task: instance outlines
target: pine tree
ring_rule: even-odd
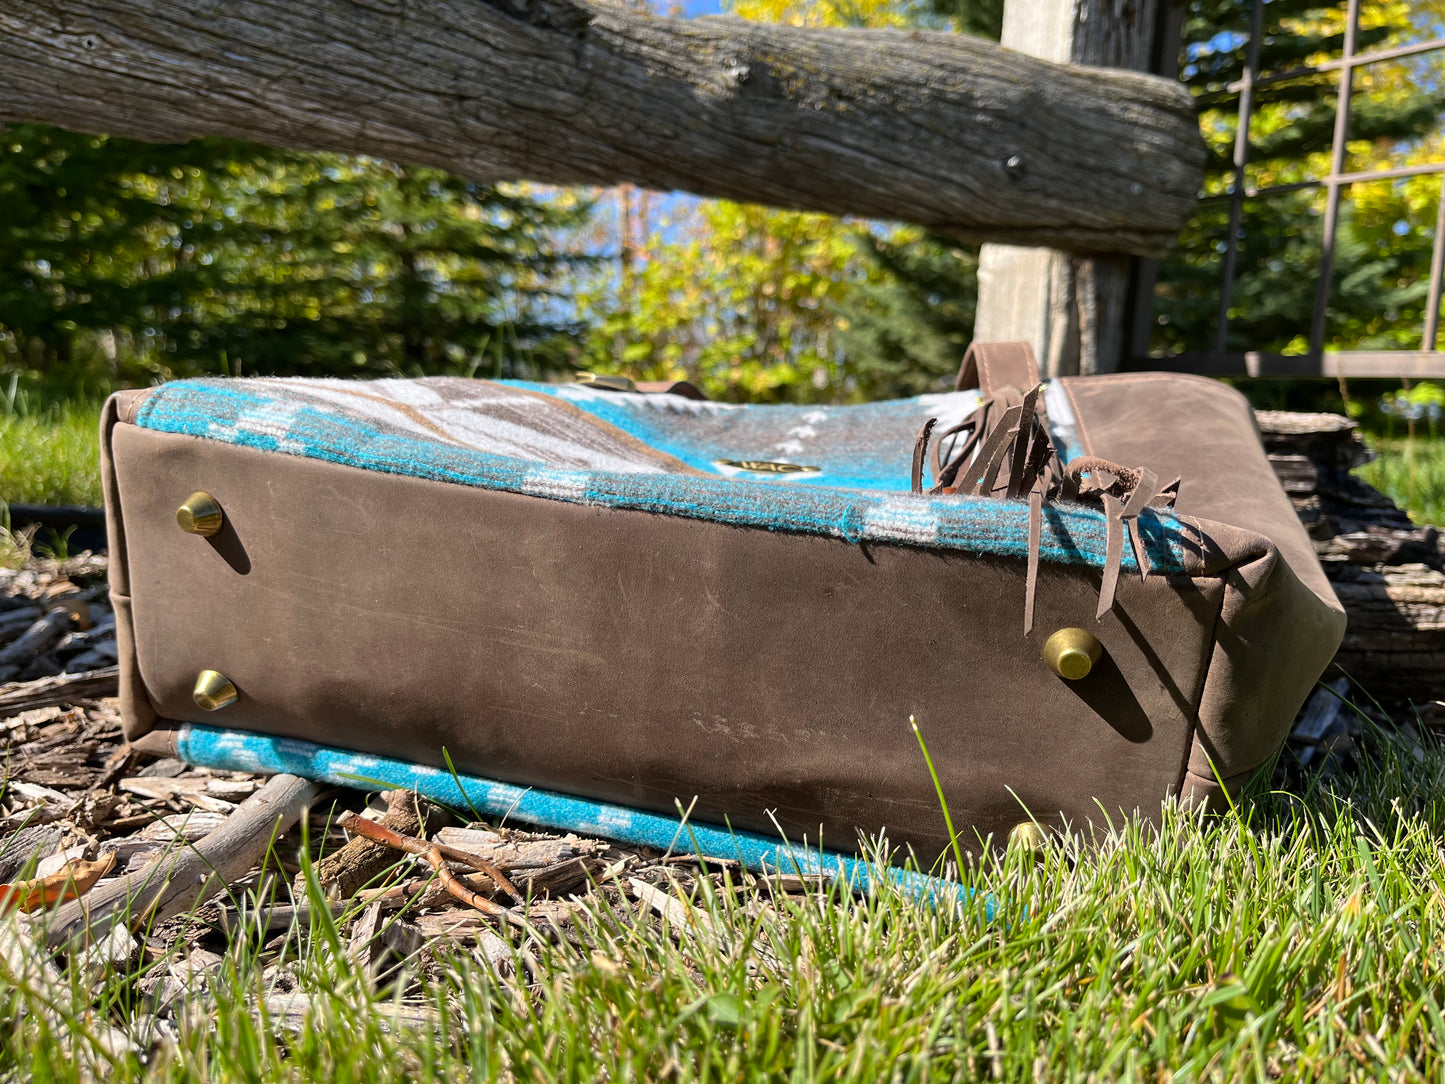
[[[575,338],[559,285],[574,259],[557,253],[557,238],[587,213],[578,200],[530,198],[523,189],[486,187],[435,171],[336,155],[291,153],[214,138],[177,146],[152,146],[25,125],[0,138],[0,235],[0,368],[71,389],[207,372],[368,374],[456,372],[539,376],[560,370]]]
[[[231,276],[188,325],[172,330],[186,357],[199,361],[223,354],[233,369],[283,374],[324,371],[352,375],[445,373],[542,376],[559,370],[568,354],[572,329],[553,300],[560,296],[562,275],[574,260],[556,253],[551,240],[586,214],[585,204],[533,200],[518,190],[490,188],[435,170],[333,156],[295,156],[269,173],[267,185],[245,196],[244,227],[229,238],[237,266],[264,272]]]
[[[228,152],[244,162],[245,149],[218,141],[159,147],[25,124],[0,133],[0,300],[0,370],[40,378],[71,393],[93,392],[118,380],[140,382],[153,373],[154,336],[148,334],[154,313],[177,310],[198,287],[181,285],[187,263],[174,247],[191,214],[183,202],[157,197],[168,181],[211,166],[217,157]],[[131,339],[132,350],[117,348],[117,336]]]
[[[1325,347],[1395,349],[1416,347],[1429,274],[1430,240],[1440,188],[1438,175],[1349,186],[1342,197]],[[1324,189],[1304,188],[1245,199],[1227,348],[1303,353],[1307,348],[1320,257]],[[1346,170],[1360,170],[1438,159],[1444,154],[1445,56],[1428,54],[1357,70],[1353,86]],[[1193,0],[1187,12],[1182,76],[1201,104],[1201,124],[1211,151],[1205,196],[1226,194],[1234,181],[1232,159],[1237,124],[1238,93],[1227,89],[1245,73],[1249,0]],[[1298,183],[1327,173],[1337,102],[1338,72],[1258,86],[1245,183],[1252,189]],[[1166,351],[1211,349],[1214,339],[1230,210],[1227,199],[1205,199],[1159,273],[1153,348]],[[1272,0],[1265,8],[1259,70],[1265,74],[1288,71],[1340,54],[1344,31],[1343,9],[1317,0]],[[1438,0],[1412,4],[1389,0],[1363,7],[1356,52],[1398,44],[1420,37],[1414,22],[1445,9]]]
[[[938,236],[908,229],[888,239],[865,233],[859,240],[859,254],[873,265],[875,273],[846,297],[846,305],[838,310],[838,340],[849,390],[866,399],[890,398],[950,389],[971,338],[977,299],[977,250]]]

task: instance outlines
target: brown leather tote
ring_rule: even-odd
[[[1001,835],[1031,815],[1048,824],[1157,810],[1166,795],[1197,801],[1237,785],[1268,760],[1343,635],[1344,616],[1263,453],[1247,403],[1226,385],[1197,377],[1145,373],[1040,381],[1025,343],[972,347],[953,393],[850,407],[740,407],[701,401],[693,390],[433,379],[368,382],[251,379],[185,381],[112,397],[103,420],[104,477],[127,735],[158,745],[178,721],[295,737],[464,771],[664,812],[697,799],[694,818],[766,832],[782,828],[840,848],[881,829],[927,858],[947,845],[943,817],[908,719],[916,718],[967,841]],[[220,707],[199,686],[206,671],[224,676],[238,695]]]

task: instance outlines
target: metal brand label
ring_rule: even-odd
[[[735,460],[726,459],[717,461],[718,464],[740,470],[757,473],[784,474],[820,472],[822,467],[775,461],[755,460]]]

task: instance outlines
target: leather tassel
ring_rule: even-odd
[[[1040,558],[1041,541],[1042,493],[1036,488],[1029,496],[1028,543],[1025,599],[1024,608],[1024,635],[1028,636],[1032,631],[1034,623],[1035,605]]]

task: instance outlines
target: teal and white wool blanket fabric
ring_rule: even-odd
[[[932,497],[910,493],[910,457],[919,428],[931,417],[946,428],[968,416],[978,404],[977,392],[952,392],[863,405],[749,406],[698,401],[675,395],[618,393],[593,387],[439,377],[365,382],[315,379],[204,379],[179,381],[158,387],[145,399],[135,421],[141,427],[370,470],[577,503],[871,543],[943,549],[1024,559],[1029,551],[1027,502],[963,496]],[[1100,509],[1052,501],[1044,507],[1039,556],[1043,562],[1104,567],[1107,519]],[[1179,572],[1187,539],[1171,512],[1147,508],[1136,524],[1152,569]],[[1052,438],[1066,459],[1074,433],[1066,401],[1046,391]],[[1138,571],[1135,555],[1126,546],[1121,568]]]

